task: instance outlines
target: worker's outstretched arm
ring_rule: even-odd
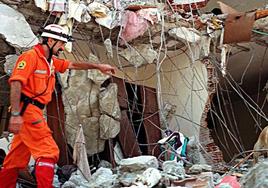
[[[9,131],[15,134],[17,134],[19,131],[23,123],[23,120],[21,116],[20,115],[20,106],[21,88],[22,86],[20,81],[12,81],[10,85],[11,86],[10,93],[11,112],[11,115],[9,123]]]
[[[79,70],[96,69],[100,70],[101,72],[105,74],[109,74],[110,75],[115,73],[115,67],[112,66],[108,64],[103,64],[91,63],[83,61],[79,61],[77,62],[72,62],[70,63],[68,68],[71,69]]]

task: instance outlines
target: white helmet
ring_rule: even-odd
[[[62,26],[55,24],[52,24],[48,25],[44,28],[42,33],[41,36],[42,37],[46,37],[51,38],[61,41],[68,43],[67,42],[72,40],[71,36],[68,35],[68,34]]]

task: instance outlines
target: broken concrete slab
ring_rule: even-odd
[[[119,106],[118,100],[117,97],[118,89],[117,84],[113,83],[112,82],[109,86],[102,91],[101,91],[99,95],[99,99],[100,109],[101,113],[107,114],[118,120],[121,119],[121,112]]]
[[[115,83],[111,83],[109,86],[102,91],[101,91],[99,96],[100,110],[102,114],[107,114],[112,117],[118,120],[122,119],[121,118],[121,112],[119,106],[118,100],[117,98],[118,88],[116,84]]]
[[[92,84],[90,86],[89,103],[90,108],[91,112],[91,116],[94,117],[100,117],[101,112],[100,114],[99,103],[99,98],[100,86],[95,83],[91,80]]]
[[[243,177],[241,178],[240,182],[242,187],[245,188],[261,188],[268,187],[268,161],[266,160],[264,161],[259,163],[253,167],[254,168],[249,169],[248,173]]]
[[[158,168],[159,165],[158,162],[157,158],[153,156],[143,155],[144,156],[140,156],[131,158],[124,159],[120,161],[119,166],[119,171],[122,172],[128,172],[143,171],[146,169],[150,167],[154,168]]]
[[[174,28],[172,29],[168,32],[170,36],[171,36],[179,40],[183,40],[187,42],[194,43],[195,43],[201,40],[201,39],[200,35],[198,31],[192,28],[180,27],[178,28]]]
[[[120,173],[119,179],[118,177],[120,183],[124,186],[128,187],[130,186],[136,181],[137,177],[137,173],[131,173],[125,172],[121,174]]]
[[[154,168],[149,168],[145,170],[142,175],[143,177],[141,179],[144,185],[146,185],[151,188],[152,187],[156,185],[157,185],[161,178],[162,177],[160,171]]]
[[[153,63],[154,60],[157,59],[158,54],[157,53],[150,45],[146,44],[139,44],[141,45],[133,46],[129,47],[121,51],[119,54],[136,67],[139,67],[144,64],[149,64]]]
[[[210,165],[204,164],[197,164],[193,165],[189,170],[189,173],[198,174],[202,172],[208,172],[212,171],[212,167]]]
[[[69,82],[69,86],[71,87],[75,87],[77,86],[87,84],[84,82],[88,82],[89,79],[87,77],[88,71],[84,70],[70,70],[69,75],[70,77]],[[90,84],[89,82],[88,84]]]
[[[72,115],[72,116],[76,116],[77,114],[88,117],[89,116],[91,115],[91,110],[89,105],[90,91],[90,83],[84,82],[84,85],[79,85],[75,87],[71,87],[68,89],[66,91],[64,96],[65,106],[66,113]],[[79,92],[76,91],[81,91]]]
[[[74,136],[77,129],[77,124],[82,124],[84,131],[86,141],[86,145],[87,153],[91,155],[98,153],[104,150],[105,139],[113,138],[119,133],[120,129],[120,122],[118,121],[121,117],[119,105],[117,99],[117,84],[111,84],[108,88],[103,90],[100,99],[100,84],[104,82],[108,77],[99,72],[91,70],[94,71],[90,73],[87,71],[71,71],[71,77],[69,82],[69,86],[66,90],[64,97],[64,104],[66,115],[66,125],[67,139],[71,146],[74,146],[75,140]],[[103,115],[100,115],[102,111]],[[87,78],[90,77],[91,79]]]
[[[85,118],[80,118],[83,120],[79,120],[82,122],[85,138],[86,144],[87,155],[92,155],[103,151],[104,150],[105,140],[99,138],[99,124],[98,119],[97,117],[93,117],[89,118],[83,117]],[[66,134],[68,143],[73,147],[75,142],[75,137],[78,126],[73,126],[79,122],[79,121],[76,116],[67,115],[66,118]]]
[[[163,172],[171,175],[174,176],[178,177],[180,179],[184,179],[186,175],[185,170],[182,164],[183,163],[179,163],[175,161],[165,161],[163,164]]]
[[[0,25],[1,23],[0,31],[0,35],[12,46],[16,48],[29,48],[34,45],[38,43],[38,39],[37,38],[32,31],[31,28],[27,22],[26,23],[25,17],[14,9],[4,4],[0,4]]]
[[[62,188],[78,188],[76,187],[83,188],[90,188],[90,187],[87,180],[80,174],[77,173],[77,171],[73,173],[72,174],[69,180],[62,185]]]
[[[105,144],[105,140],[101,139],[99,135],[99,132],[100,130],[98,118],[94,117],[90,117],[92,118],[87,118],[83,120],[84,132],[87,145],[87,147],[86,145],[88,155],[92,155],[103,151],[104,149]]]
[[[102,73],[98,70],[92,69],[90,70],[88,70],[88,78],[92,80],[95,84],[100,85],[111,76]]]
[[[83,188],[90,188],[94,187],[99,188],[108,188],[119,187],[117,178],[117,174],[113,174],[112,170],[108,168],[105,168],[101,167],[92,175],[89,181],[88,181],[80,174],[78,174],[78,172],[73,173],[68,181],[64,183],[63,188],[78,188],[76,187]]]
[[[115,120],[111,117],[104,114],[105,115],[101,115],[99,119],[100,134],[100,138],[105,140],[110,138],[114,138],[120,131],[120,122]]]
[[[113,174],[112,170],[108,168],[105,168],[101,167],[93,174],[91,178],[89,187],[93,187],[106,188],[118,187],[118,185],[117,174]]]
[[[158,184],[162,176],[159,170],[155,168],[147,168],[143,173],[139,171],[132,173],[125,172],[121,175],[119,176],[119,180],[122,185],[124,185],[124,187],[144,187],[149,188],[153,187]]]

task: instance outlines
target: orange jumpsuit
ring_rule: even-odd
[[[17,170],[21,168],[25,168],[28,164],[31,154],[38,163],[38,159],[44,159],[39,167],[48,168],[52,168],[54,164],[58,161],[59,155],[59,150],[53,138],[50,130],[43,115],[43,110],[32,104],[29,104],[26,109],[23,115],[24,124],[18,134],[15,135],[9,152],[4,161],[3,168],[0,172],[0,188],[13,188],[17,177]],[[55,86],[55,72],[65,72],[68,67],[70,62],[66,60],[63,60],[53,57],[51,64],[48,63],[44,55],[44,51],[41,45],[39,44],[32,49],[22,54],[18,59],[9,82],[16,81],[20,81],[22,85],[22,93],[31,98],[40,94],[42,94],[34,99],[41,103],[46,104],[51,101],[51,97]],[[45,185],[41,186],[42,183],[38,182],[38,187],[44,187]],[[7,176],[14,177],[9,180]],[[48,173],[52,173],[50,169]],[[4,184],[9,182],[10,180],[10,184]],[[48,172],[44,172],[45,175]],[[47,179],[42,181],[48,181]]]

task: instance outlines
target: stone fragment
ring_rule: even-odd
[[[16,48],[29,48],[38,43],[38,39],[37,38],[32,31],[31,28],[25,19],[25,17],[20,13],[14,9],[4,4],[0,4],[0,25],[1,25],[0,29],[0,33],[10,45]]]
[[[175,161],[165,161],[163,164],[163,172],[165,172],[165,173],[179,177],[180,179],[184,179],[185,177],[185,170],[182,164]]]
[[[118,120],[121,118],[121,113],[117,97],[118,89],[117,85],[115,83],[111,83],[106,89],[100,92],[99,99],[100,109],[101,113],[107,114]]]
[[[210,165],[204,164],[196,164],[192,166],[189,170],[189,172],[194,174],[198,174],[202,172],[208,172],[212,171],[212,167]]]
[[[100,120],[99,118],[100,133],[100,137],[101,139],[105,139],[114,138],[120,131],[120,122],[113,119],[113,118],[106,115],[101,115]]]
[[[119,168],[120,172],[128,172],[143,171],[148,168],[150,167],[154,168],[158,168],[159,164],[158,165],[158,161],[156,157],[147,155],[142,155],[144,156],[140,156],[131,158],[124,159],[120,161],[119,166],[120,164]]]
[[[268,187],[268,161],[266,160],[264,161],[259,163],[254,166],[253,168],[249,169],[248,173],[243,177],[241,178],[240,182],[242,187],[245,188],[261,188]]]

